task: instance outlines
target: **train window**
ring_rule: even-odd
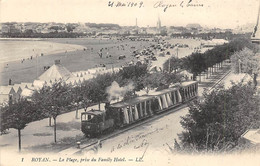
[[[86,114],[82,114],[81,119],[83,121],[87,120],[86,119]]]
[[[95,116],[88,114],[87,119],[89,121]]]

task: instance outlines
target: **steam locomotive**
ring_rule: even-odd
[[[173,87],[159,91],[157,91],[152,94],[140,96],[136,97],[132,99],[111,104],[107,103],[106,102],[105,111],[95,110],[91,110],[87,112],[83,112],[81,115],[81,129],[84,134],[88,137],[94,137],[100,135],[105,131],[125,127],[143,120],[150,117],[154,115],[168,110],[183,104],[197,97],[198,91],[198,81],[187,81],[189,82],[184,82],[179,86]]]

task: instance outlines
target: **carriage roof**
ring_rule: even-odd
[[[150,95],[155,96],[161,95],[167,93],[178,90],[180,89],[175,87],[173,88],[169,88],[158,91],[156,91],[150,94]]]
[[[197,83],[197,81],[188,81],[187,82],[183,82],[182,81],[181,86],[187,86]]]
[[[146,96],[139,96],[132,99],[130,99],[126,101],[118,102],[110,105],[110,107],[118,107],[116,108],[125,107],[131,105],[137,104],[143,101],[145,101],[153,98],[153,96],[149,96],[145,95]]]

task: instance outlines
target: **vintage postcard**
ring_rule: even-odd
[[[53,0],[0,0],[0,134],[0,166],[41,165],[61,165],[65,166],[88,165],[210,165],[260,165],[260,57],[260,0],[214,0]]]

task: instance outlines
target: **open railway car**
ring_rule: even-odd
[[[155,114],[163,112],[180,105],[184,103],[197,97],[198,89],[198,83],[195,81],[191,81],[187,82],[183,82],[180,86],[157,91],[149,95],[139,96],[132,99],[111,104],[107,104],[104,111],[96,110],[92,110],[85,112],[81,114],[81,127],[82,131],[86,136],[90,137],[98,135],[107,130],[110,129],[125,127],[149,117],[153,116]]]

